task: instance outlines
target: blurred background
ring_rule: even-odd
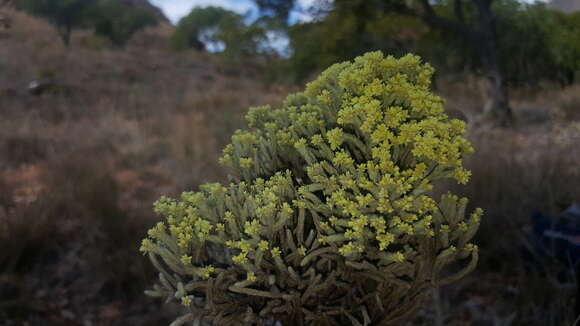
[[[157,278],[147,259],[138,252],[140,241],[158,218],[152,212],[152,202],[162,195],[173,196],[207,182],[225,181],[226,173],[216,161],[233,131],[244,126],[243,117],[249,106],[269,104],[276,108],[288,93],[295,92],[332,63],[349,60],[368,51],[379,50],[397,57],[412,51],[435,67],[434,91],[445,98],[448,115],[466,121],[476,152],[465,161],[473,176],[469,185],[441,184],[441,191],[450,190],[470,198],[470,207],[483,207],[486,213],[477,239],[482,257],[477,270],[458,283],[432,292],[412,325],[506,325],[571,326],[580,312],[577,262],[580,255],[580,194],[580,0],[530,2],[514,0],[124,0],[0,0],[0,325],[168,325],[181,307],[145,297],[143,293]]]

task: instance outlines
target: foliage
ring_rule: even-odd
[[[538,81],[545,80],[559,81],[566,84],[573,82],[573,75],[580,67],[578,44],[575,40],[580,30],[580,14],[570,15],[548,9],[545,4],[540,2],[530,3],[514,0],[494,0],[492,8],[495,14],[503,66],[502,68],[510,84],[514,86],[526,86],[535,85]],[[449,71],[465,70],[478,71],[482,65],[480,58],[476,55],[476,49],[451,35],[440,35],[439,41],[445,45],[441,53],[444,57],[434,59],[440,67],[446,66]],[[444,17],[453,17],[455,8],[453,1],[442,1],[436,10]],[[464,5],[465,20],[473,26],[479,18],[474,7],[467,1]],[[428,46],[422,47],[423,51],[417,51],[431,59],[438,49],[436,44],[426,44],[422,38],[421,42]],[[447,62],[441,60],[447,57]]]
[[[566,77],[568,83],[574,82],[574,73],[580,71],[580,42],[578,42],[578,35],[580,35],[580,12],[567,15],[560,12],[551,12],[548,29],[552,32],[547,34],[547,44],[545,45],[551,52],[557,65]]]
[[[102,36],[110,40],[115,46],[124,46],[136,32],[148,26],[157,24],[157,19],[153,13],[141,8],[134,8],[126,6],[116,0],[101,0],[90,12],[88,19],[94,28],[95,34]]]
[[[199,50],[203,50],[209,47],[216,47],[223,46],[223,53],[228,57],[232,58],[251,55],[257,52],[259,43],[264,39],[264,31],[258,26],[254,24],[250,25],[245,24],[244,17],[238,14],[220,7],[210,7],[201,8],[196,7],[186,16],[179,21],[177,28],[172,38],[172,44],[174,49],[183,50],[181,49],[192,48]]]
[[[310,72],[324,69],[334,62],[338,61],[349,60],[371,49],[378,50],[394,55],[402,55],[408,52],[417,53],[424,57],[428,58],[443,72],[461,71],[467,66],[472,66],[475,53],[460,39],[453,35],[429,28],[420,18],[406,15],[393,11],[381,12],[383,8],[380,1],[340,1],[335,1],[331,9],[320,19],[314,22],[297,24],[289,27],[289,34],[293,55],[290,59],[296,79],[304,79]],[[449,7],[441,6],[434,7],[438,14],[444,17],[449,17]]]
[[[426,42],[426,34],[430,31],[418,18],[408,17],[395,13],[379,13],[376,1],[336,1],[334,9],[319,21],[294,25],[289,28],[289,34],[293,55],[290,59],[296,79],[301,80],[313,71],[319,71],[329,67],[333,62],[349,60],[366,52],[370,49],[379,50],[394,55],[402,55],[408,52],[421,52],[422,48],[418,46],[419,41]],[[440,42],[440,37],[430,45]]]
[[[223,54],[230,59],[234,59],[240,57],[247,57],[258,53],[260,45],[265,39],[264,31],[257,24],[246,25],[243,21],[243,17],[238,15],[226,16],[219,24],[219,32],[215,35],[220,41],[224,43],[225,48]]]
[[[409,15],[397,7],[398,1],[359,1],[335,0],[324,15],[313,22],[296,24],[289,27],[288,32],[293,52],[290,61],[297,79],[304,79],[310,72],[325,69],[333,62],[351,59],[369,50],[379,50],[394,55],[412,52],[427,58],[443,73],[451,73],[467,71],[480,72],[484,67],[476,45],[467,42],[456,34],[430,27],[419,16]],[[511,85],[533,85],[542,80],[551,80],[569,84],[573,82],[574,72],[580,70],[580,51],[576,40],[580,27],[580,14],[566,14],[548,9],[545,4],[537,2],[532,4],[514,0],[494,0],[492,8],[495,16],[503,71]],[[477,9],[471,1],[457,1],[442,0],[433,2],[433,10],[440,17],[450,21],[457,21],[456,2],[462,3],[462,19],[465,25],[476,30],[480,19]],[[328,6],[328,2],[317,2],[318,6]]]
[[[307,74],[313,71],[319,71],[328,67],[333,63],[351,59],[375,47],[372,43],[373,38],[367,29],[367,23],[374,20],[374,14],[370,14],[368,20],[362,19],[365,14],[360,14],[364,9],[348,3],[344,10],[337,10],[328,14],[323,22],[318,22],[299,24],[291,27],[289,33],[293,54],[292,60],[298,79],[303,78]]]
[[[464,137],[465,123],[449,119],[443,111],[443,100],[429,92],[430,80],[434,70],[412,54],[398,59],[374,51],[350,62],[333,65],[302,92],[288,96],[281,109],[259,107],[251,109],[247,116],[250,130],[236,132],[220,161],[234,172],[231,185],[209,184],[201,186],[199,192],[184,192],[179,200],[163,197],[155,203],[155,211],[167,219],[151,229],[141,248],[159,270],[160,283],[148,295],[179,299],[190,311],[173,324],[179,325],[196,320],[207,320],[217,325],[255,325],[272,316],[287,325],[343,325],[350,321],[354,325],[396,325],[413,313],[427,290],[462,277],[476,266],[478,255],[477,247],[469,242],[478,228],[482,211],[477,208],[468,219],[464,217],[467,199],[447,194],[437,203],[430,195],[434,181],[451,178],[466,184],[470,173],[462,168],[462,157],[474,150]],[[468,264],[453,275],[441,275],[445,265],[467,258]]]
[[[295,0],[254,0],[260,9],[265,14],[269,16],[276,16],[282,18],[288,18],[290,11],[294,8],[295,4]]]
[[[290,13],[295,7],[295,0],[254,0],[259,9],[261,14],[266,21],[273,26],[287,26]]]
[[[186,16],[180,19],[177,25],[177,28],[172,38],[172,44],[175,49],[180,49],[193,48],[198,50],[202,50],[206,48],[205,42],[212,41],[214,39],[206,39],[210,36],[201,34],[209,29],[215,28],[218,23],[225,16],[233,13],[219,7],[209,6],[211,7],[199,8],[195,8]]]
[[[502,31],[500,38],[502,53],[505,59],[505,70],[512,84],[517,85],[534,84],[537,80],[545,79],[559,81],[563,83],[572,83],[571,74],[580,69],[580,47],[576,40],[580,32],[580,15],[567,15],[563,13],[550,10],[542,3],[528,4],[510,0],[497,1],[495,7],[498,17],[498,29]]]

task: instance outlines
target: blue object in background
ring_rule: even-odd
[[[533,252],[536,258],[554,258],[571,268],[580,267],[580,204],[573,204],[555,218],[543,215],[539,210],[532,213],[532,233],[529,237]]]

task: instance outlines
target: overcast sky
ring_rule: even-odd
[[[249,0],[149,0],[154,4],[162,9],[165,13],[173,22],[177,22],[181,17],[189,13],[192,8],[198,6],[202,7],[209,6],[220,6],[242,14],[250,12],[256,12],[257,9],[253,1]],[[299,5],[306,6],[315,0],[299,0]],[[307,20],[309,17],[293,17],[297,20]]]

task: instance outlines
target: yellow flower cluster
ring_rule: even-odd
[[[266,273],[260,273],[264,260],[287,273],[287,266],[311,259],[318,244],[335,249],[336,259],[378,261],[377,266],[407,266],[428,254],[419,252],[422,241],[429,237],[440,247],[435,250],[436,264],[443,264],[454,258],[477,254],[477,247],[469,242],[477,230],[483,212],[478,208],[465,220],[466,200],[450,195],[443,196],[439,203],[429,196],[434,182],[448,177],[465,184],[471,173],[463,168],[463,157],[474,150],[465,138],[465,124],[458,120],[450,120],[444,112],[442,99],[431,93],[429,84],[434,70],[412,54],[399,59],[373,52],[358,58],[352,63],[343,63],[332,66],[302,92],[288,96],[281,109],[261,107],[251,109],[246,118],[252,130],[236,132],[219,161],[235,172],[230,185],[208,184],[200,187],[200,191],[183,193],[180,201],[163,197],[154,204],[155,211],[166,218],[166,224],[160,223],[149,231],[149,238],[143,241],[141,250],[159,255],[176,255],[167,261],[195,277],[208,278],[217,272],[207,255],[200,254],[209,242],[233,251],[231,262],[221,256],[209,257],[221,262],[242,265],[247,281],[255,282]],[[305,240],[310,231],[316,241]],[[190,304],[188,297],[183,297],[184,304]]]
[[[201,277],[204,279],[207,279],[211,277],[211,274],[215,272],[215,268],[211,265],[204,268],[203,269],[201,273]]]

